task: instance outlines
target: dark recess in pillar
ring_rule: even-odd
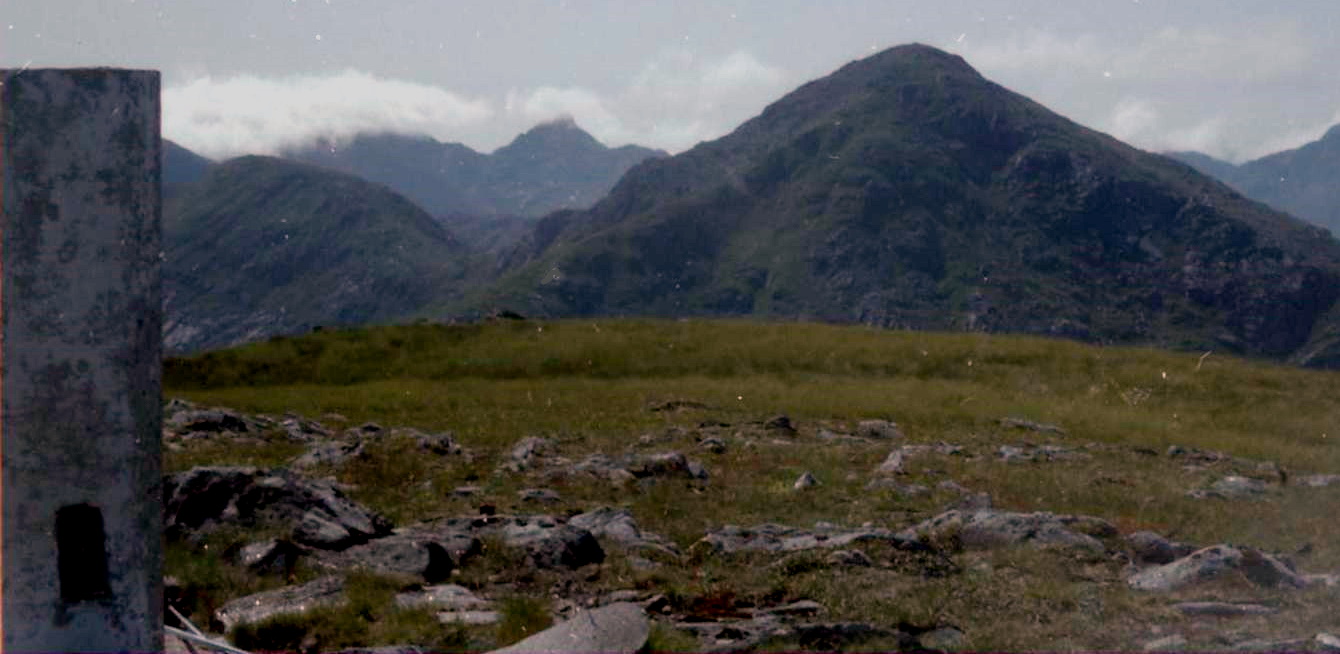
[[[112,597],[108,580],[108,569],[104,523],[101,510],[88,504],[78,504],[62,507],[56,513],[56,531],[58,564],[61,601],[67,605]]]

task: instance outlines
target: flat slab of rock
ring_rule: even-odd
[[[1283,562],[1271,555],[1252,548],[1241,548],[1222,544],[1204,548],[1170,563],[1149,568],[1133,575],[1127,579],[1128,586],[1137,590],[1165,592],[1179,589],[1217,578],[1230,573],[1239,572],[1257,586],[1270,587],[1301,588],[1307,585],[1307,580],[1292,570]]]
[[[1081,549],[1100,554],[1104,552],[1104,546],[1096,537],[1116,536],[1116,528],[1104,520],[1088,516],[1054,514],[1049,512],[1022,513],[988,510],[949,510],[898,533],[905,539],[938,539],[955,536],[965,549],[986,549],[1023,544],[1035,546]]]
[[[572,618],[505,648],[493,651],[499,654],[513,654],[532,653],[571,654],[575,652],[586,652],[610,654],[622,653],[633,654],[645,647],[650,631],[650,623],[639,605],[625,602],[606,605],[579,613]]]
[[[396,605],[403,608],[413,608],[427,606],[454,611],[486,609],[491,608],[491,602],[479,597],[465,587],[454,584],[443,584],[426,587],[418,591],[398,593],[395,597]]]
[[[1340,485],[1340,474],[1319,474],[1300,477],[1297,482],[1300,485],[1310,487],[1326,487],[1334,485]]]
[[[447,625],[458,624],[471,625],[475,626],[496,624],[501,620],[501,616],[498,612],[490,610],[461,610],[457,611],[443,611],[436,614],[437,619],[442,623]]]
[[[649,550],[672,557],[678,557],[681,553],[678,547],[671,541],[657,534],[641,530],[629,510],[609,507],[601,507],[572,517],[568,519],[568,524],[589,531],[598,538],[608,539],[626,548]]]
[[[763,524],[752,527],[729,525],[710,532],[692,546],[691,550],[703,553],[728,553],[752,551],[773,552],[791,552],[816,549],[839,549],[860,542],[881,541],[893,544],[901,549],[920,551],[930,549],[917,541],[884,529],[840,529],[808,530],[776,524]]]
[[[1267,615],[1277,613],[1278,609],[1263,605],[1208,601],[1202,602],[1185,602],[1174,604],[1173,608],[1185,615],[1205,615],[1221,617],[1231,617],[1255,615]]]
[[[214,617],[221,631],[226,632],[239,625],[257,623],[279,615],[288,614],[303,614],[320,607],[341,605],[346,600],[344,593],[344,580],[342,576],[327,576],[299,586],[291,586],[263,592],[231,600],[215,612]]]
[[[1207,489],[1199,489],[1188,492],[1188,496],[1198,499],[1254,500],[1264,498],[1269,488],[1266,482],[1257,479],[1235,475],[1230,475],[1218,480]]]

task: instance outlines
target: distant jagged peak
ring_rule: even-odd
[[[578,125],[574,117],[569,114],[563,114],[540,123],[518,136],[509,144],[498,149],[494,155],[505,155],[520,152],[531,154],[533,150],[571,149],[603,151],[609,149],[593,136]]]

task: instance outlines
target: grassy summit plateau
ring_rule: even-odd
[[[470,457],[426,458],[406,439],[389,436],[368,441],[364,456],[312,472],[350,485],[349,497],[405,526],[439,518],[476,515],[486,503],[503,515],[571,515],[602,506],[627,508],[643,530],[664,535],[685,555],[640,568],[629,553],[608,545],[606,562],[575,571],[525,570],[500,547],[458,571],[451,581],[504,601],[502,625],[446,630],[431,617],[390,608],[397,581],[359,577],[356,606],[296,623],[324,647],[406,643],[480,650],[518,639],[566,601],[626,590],[667,596],[652,648],[702,649],[707,646],[674,626],[808,599],[823,606],[823,620],[962,631],[958,648],[978,650],[1138,649],[1145,643],[1176,635],[1190,648],[1220,649],[1254,639],[1296,639],[1335,629],[1340,589],[1322,584],[1287,590],[1258,587],[1237,572],[1169,594],[1130,589],[1122,538],[1143,529],[1202,547],[1226,542],[1292,557],[1301,573],[1340,573],[1340,545],[1333,536],[1340,484],[1312,488],[1299,480],[1340,470],[1337,375],[1221,356],[1105,347],[1034,337],[885,331],[862,327],[727,321],[570,320],[453,326],[423,325],[324,332],[167,361],[164,380],[168,395],[248,413],[295,413],[338,429],[366,423],[452,433]],[[1101,556],[1025,545],[977,549],[937,543],[946,558],[935,567],[917,568],[879,543],[856,544],[875,564],[869,567],[828,565],[822,554],[715,553],[694,543],[723,525],[862,526],[899,530],[934,516],[964,497],[946,483],[989,494],[995,510],[1096,516],[1117,528]],[[498,473],[514,444],[531,435],[551,439],[554,455],[576,462],[592,454],[681,452],[709,469],[706,484],[670,478],[622,486],[578,476],[551,477],[544,466]],[[195,545],[172,543],[167,571],[197,593],[198,618],[229,598],[284,584],[218,561]],[[305,447],[278,436],[241,441],[220,437],[181,441],[164,455],[168,473],[204,464],[285,465]],[[1187,495],[1228,475],[1259,478],[1267,488],[1257,499],[1197,499]],[[960,453],[922,449],[888,487],[867,487],[892,448],[942,443],[958,445]],[[1228,618],[1185,614],[1176,603],[1203,600],[1251,603],[1275,612]],[[861,438],[864,420],[896,421],[901,439]],[[553,489],[557,503],[536,505],[517,496],[528,487]],[[239,533],[214,537],[213,552],[253,536]],[[792,484],[807,471],[820,485],[798,491]],[[783,639],[760,647],[793,650],[807,644]],[[1172,455],[1172,445],[1223,457]],[[897,643],[877,640],[841,647],[890,648]],[[480,487],[473,497],[453,493],[462,486]],[[299,565],[298,581],[316,576]],[[793,429],[776,427],[783,413]]]

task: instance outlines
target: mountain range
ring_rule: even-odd
[[[169,348],[200,349],[304,325],[396,319],[477,317],[501,308],[539,317],[607,315],[742,316],[865,323],[882,327],[1047,334],[1092,341],[1218,350],[1340,367],[1340,246],[1325,230],[1259,204],[1181,162],[1141,151],[1079,125],[983,78],[962,59],[927,46],[909,44],[862,59],[790,93],[728,135],[672,157],[641,155],[605,196],[588,208],[562,208],[530,223],[511,223],[506,237],[467,244],[430,216],[456,215],[458,225],[497,225],[480,217],[543,204],[547,186],[446,173],[476,165],[484,155],[424,138],[380,135],[290,155],[349,170],[370,170],[419,203],[435,187],[439,192],[427,213],[378,185],[311,166],[254,157],[223,164],[169,210],[169,275],[190,274],[169,284]],[[546,142],[582,143],[575,124],[540,125],[493,155],[487,170],[547,171],[548,180],[578,157],[521,156]],[[274,223],[276,205],[304,215],[305,234],[320,234],[300,258],[283,252]],[[328,292],[385,270],[370,299],[357,311],[337,311],[349,299]],[[348,270],[320,252],[342,241],[359,240],[361,268]],[[512,188],[508,210],[489,209],[466,189]],[[339,201],[321,203],[318,195],[363,198],[356,213]],[[202,317],[222,308],[235,312],[232,318]],[[268,290],[288,282],[293,296]]]
[[[1198,152],[1174,152],[1171,156],[1223,181],[1249,197],[1330,229],[1333,233],[1340,234],[1340,124],[1330,129],[1318,140],[1293,149],[1276,153],[1238,165],[1216,159]]]
[[[429,137],[392,134],[359,134],[346,143],[326,141],[282,153],[283,157],[350,173],[392,188],[436,216],[452,215],[537,217],[559,209],[586,208],[607,193],[629,167],[649,157],[664,156],[664,152],[633,145],[608,148],[578,126],[569,117],[538,125],[491,154],[483,154],[459,143],[441,143]]]

